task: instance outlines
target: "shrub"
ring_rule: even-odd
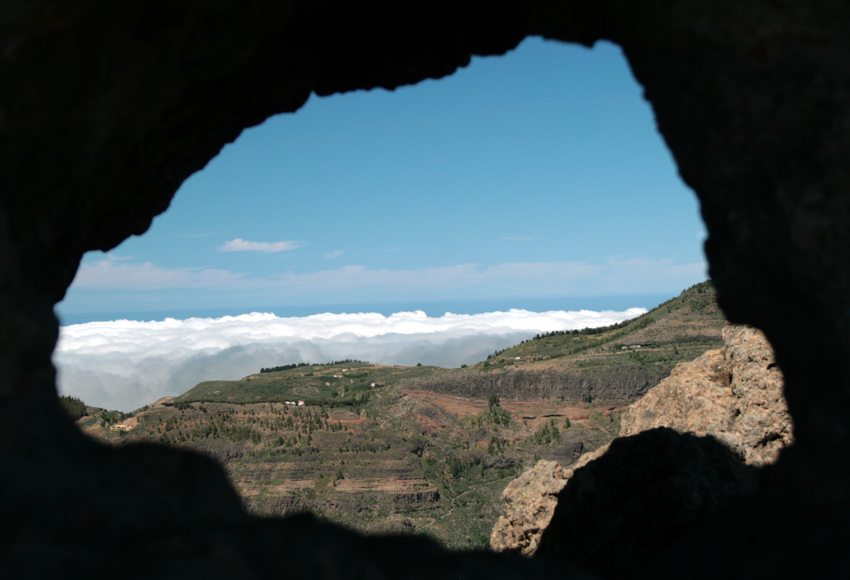
[[[488,409],[478,416],[481,420],[479,424],[486,422],[498,425],[509,425],[511,421],[511,417],[510,412],[500,406],[500,399],[495,393],[491,393],[488,397]]]
[[[543,423],[533,435],[529,436],[527,440],[529,443],[541,445],[547,445],[553,442],[560,442],[560,432],[552,419],[549,423]]]
[[[67,396],[61,396],[59,400],[61,405],[70,418],[75,421],[80,418],[86,415],[86,405],[78,398]]]

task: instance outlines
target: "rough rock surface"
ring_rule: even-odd
[[[748,464],[762,465],[776,461],[780,451],[793,441],[791,418],[782,392],[783,384],[782,374],[776,363],[772,348],[761,331],[742,326],[728,326],[723,332],[725,345],[723,349],[710,351],[690,363],[677,365],[670,376],[629,407],[621,418],[621,436],[628,436],[656,427],[669,427],[681,432],[714,436],[729,446]]]
[[[422,539],[371,540],[304,518],[264,521],[233,511],[238,499],[216,464],[173,450],[103,450],[73,429],[58,405],[51,356],[59,330],[52,306],[63,297],[86,250],[109,250],[131,235],[143,233],[189,175],[200,169],[243,130],[277,113],[296,111],[311,96],[379,87],[392,88],[450,74],[477,55],[503,54],[530,34],[590,46],[602,39],[621,45],[683,179],[697,194],[708,233],[705,249],[720,305],[730,321],[762,328],[773,346],[785,379],[785,394],[794,423],[795,441],[768,470],[764,486],[742,509],[729,509],[662,556],[647,578],[846,578],[850,565],[850,461],[850,266],[850,98],[850,8],[842,0],[626,0],[436,1],[427,3],[258,0],[239,2],[136,0],[9,0],[0,6],[0,516],[0,558],[12,577],[54,577],[92,565],[138,577],[279,577],[282,572],[316,578],[407,577],[536,577],[566,573],[498,555],[448,553]],[[299,558],[280,559],[281,545]],[[205,499],[192,500],[199,485]],[[146,470],[116,468],[139,464]]]
[[[515,551],[527,555],[533,554],[537,549],[542,531],[548,526],[557,503],[557,496],[574,472],[561,466],[558,462],[541,460],[531,469],[526,471],[508,485],[502,495],[506,503],[506,515],[502,515],[495,526],[490,539],[491,547],[497,551]]]
[[[508,484],[502,494],[506,504],[505,514],[500,516],[492,531],[490,541],[492,549],[501,552],[516,552],[530,557],[536,552],[543,532],[550,523],[558,502],[558,495],[573,475],[575,471],[605,453],[610,445],[606,445],[596,450],[583,454],[571,467],[565,468],[556,461],[541,460],[533,467]]]
[[[704,354],[692,362],[678,364],[670,375],[628,408],[621,418],[621,436],[626,437],[661,426],[698,436],[710,435],[723,443],[741,460],[750,465],[759,466],[775,462],[781,449],[792,443],[792,425],[782,393],[783,380],[770,345],[760,331],[744,326],[730,325],[723,329],[724,347]],[[531,555],[536,553],[542,535],[551,521],[559,500],[556,496],[566,485],[575,472],[607,452],[610,445],[582,455],[576,464],[565,468],[555,462],[542,461],[508,485],[502,494],[507,508],[492,530],[491,543],[494,549]],[[710,499],[714,507],[723,503],[722,496],[731,499],[752,483],[747,478],[740,489]],[[562,556],[573,552],[552,548],[551,540],[548,555]],[[560,501],[572,501],[577,494],[561,496]],[[574,518],[579,509],[561,510]],[[570,523],[582,526],[584,521]]]

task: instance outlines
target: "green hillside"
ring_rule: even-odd
[[[435,367],[424,366],[416,367],[400,367],[380,365],[355,361],[347,361],[342,363],[305,366],[282,371],[260,373],[246,377],[238,381],[208,381],[200,383],[179,397],[174,401],[223,402],[243,403],[256,402],[279,402],[303,400],[307,405],[322,405],[330,407],[357,406],[364,402],[375,387],[370,386],[391,387],[407,380],[427,377],[441,370]]]
[[[717,306],[715,292],[710,282],[703,282],[685,290],[679,295],[637,318],[607,327],[549,333],[535,337],[511,348],[496,352],[485,360],[464,369],[453,369],[412,380],[410,386],[414,388],[469,397],[486,398],[491,391],[504,399],[519,400],[530,397],[538,399],[557,399],[571,401],[608,400],[634,400],[671,373],[676,364],[692,360],[707,350],[720,347],[722,340],[721,332],[726,320]]]
[[[695,285],[643,315],[625,322],[605,327],[543,334],[506,350],[496,352],[475,366],[479,368],[496,368],[508,366],[519,366],[540,361],[562,359],[572,357],[569,362],[586,362],[585,358],[593,356],[597,361],[596,365],[602,364],[600,357],[608,364],[622,365],[623,351],[630,360],[640,365],[662,362],[660,369],[670,369],[679,362],[692,359],[691,353],[720,343],[720,330],[726,322],[717,305],[715,291],[710,281]],[[634,347],[640,346],[641,353]]]

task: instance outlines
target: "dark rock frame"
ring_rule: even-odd
[[[62,298],[86,250],[108,250],[130,235],[143,233],[182,183],[244,129],[280,112],[297,110],[310,95],[401,85],[449,75],[475,55],[502,54],[530,34],[588,45],[605,38],[622,46],[686,182],[697,193],[709,234],[706,250],[721,305],[730,320],[764,329],[786,378],[786,394],[796,427],[796,442],[765,475],[759,493],[671,547],[666,557],[635,573],[657,578],[845,577],[850,569],[850,448],[850,18],[850,7],[841,0],[639,0],[434,1],[427,3],[258,0],[8,0],[0,6],[0,554],[10,577],[51,577],[96,571],[131,576],[268,577],[282,575],[321,577],[486,577],[577,576],[562,566],[488,554],[451,554],[419,538],[366,539],[306,517],[268,521],[246,516],[218,466],[192,454],[152,447],[109,450],[86,440],[63,416],[55,397],[55,373],[50,360],[59,328],[51,307]]]

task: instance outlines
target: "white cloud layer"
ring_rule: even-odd
[[[248,241],[237,238],[226,242],[218,248],[220,251],[229,252],[252,251],[256,252],[275,253],[292,250],[302,247],[304,243],[293,241],[283,241],[271,243],[267,242],[256,242]]]
[[[388,364],[414,365],[418,362],[447,367],[479,361],[495,350],[510,346],[541,332],[608,325],[640,315],[645,309],[633,308],[625,311],[532,312],[524,310],[468,315],[445,314],[441,317],[429,317],[423,312],[402,312],[387,316],[375,313],[339,314],[320,314],[304,317],[280,318],[273,314],[255,313],[232,317],[140,322],[123,320],[73,325],[61,328],[59,342],[53,358],[58,371],[58,383],[61,394],[77,396],[89,404],[128,411],[152,402],[163,396],[181,394],[203,380],[236,379],[258,372],[260,368],[300,362],[317,363],[350,358]]]

